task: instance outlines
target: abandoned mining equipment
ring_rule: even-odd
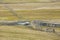
[[[51,23],[45,22],[40,20],[34,20],[31,22],[26,20],[26,21],[21,21],[21,20],[18,20],[18,21],[0,21],[0,25],[32,25],[33,28],[38,30],[44,30],[42,29],[42,26],[48,26],[49,28],[46,29],[49,30],[52,29],[52,27],[53,25],[51,26]],[[10,10],[11,13],[13,14],[13,16],[16,16],[17,18],[21,19],[22,17],[21,15],[19,17],[16,12],[13,10],[13,8],[9,7],[7,4],[3,4],[5,8],[7,8],[8,10]],[[52,31],[54,31],[54,28],[55,26],[54,26]],[[58,24],[55,24],[55,25],[58,25]],[[54,23],[53,23],[54,24]],[[48,24],[48,25],[47,25]],[[60,25],[60,24],[59,24]],[[49,26],[50,26],[50,27]],[[51,27],[51,28],[50,28]]]
[[[34,20],[31,22],[31,26],[32,25],[34,29],[43,31],[50,32],[54,32],[55,34],[55,27],[60,27],[60,23],[56,22],[47,21],[43,20],[45,21],[39,20]],[[43,27],[47,27],[46,28],[44,31]]]
[[[30,24],[30,22],[28,21],[0,21],[0,25],[4,25],[13,26],[20,25],[29,26]]]
[[[20,15],[19,17],[17,14],[14,10],[15,9],[11,8],[8,4],[3,4],[6,9],[7,7],[7,11],[8,9],[13,15],[14,16],[15,16],[20,19],[16,21],[5,21],[7,20],[3,21],[0,20],[0,25],[29,25],[30,23],[30,21],[26,20],[21,21],[23,20],[19,20],[23,17]],[[3,1],[1,3],[4,1],[0,0]]]

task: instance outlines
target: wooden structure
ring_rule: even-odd
[[[32,24],[34,29],[41,30],[43,30],[42,27],[47,27],[46,30],[48,32],[54,32],[55,34],[55,27],[60,27],[60,22],[54,21],[53,20],[49,21],[41,20],[43,21],[39,20],[34,20],[30,23]]]

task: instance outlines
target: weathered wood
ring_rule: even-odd
[[[38,30],[42,30],[42,24],[41,26],[42,21],[38,20],[33,20],[31,23],[34,29]]]

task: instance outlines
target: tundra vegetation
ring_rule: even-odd
[[[14,9],[14,11],[17,14],[17,16],[14,16],[10,10],[10,9],[7,8],[4,6],[4,4],[0,4],[0,20],[3,20],[4,21],[4,20],[7,20],[7,21],[16,21],[16,20],[20,20],[21,21],[21,20],[29,20],[29,21],[37,20],[38,19],[38,20],[50,20],[50,21],[53,20],[54,21],[56,20],[57,22],[60,22],[59,20],[60,20],[60,3],[59,2],[56,2],[56,3],[51,3],[51,0],[46,0],[46,2],[50,2],[50,3],[33,3],[33,2],[45,2],[44,0],[3,0],[4,3],[18,3],[18,4],[7,4],[10,8]],[[55,33],[52,33],[52,32],[45,32],[45,31],[35,30],[35,29],[32,29],[35,28],[35,25],[33,25],[33,28],[30,28],[30,26],[21,26],[21,25],[17,25],[17,26],[4,26],[4,25],[0,26],[0,40],[60,40],[60,28],[57,27],[53,29],[55,29],[56,32]],[[47,28],[47,26],[45,27],[44,26],[41,29],[45,30],[45,29],[48,30],[49,29],[49,30],[52,30],[50,28]],[[32,2],[32,3],[22,3],[20,4],[20,2]],[[20,16],[20,18],[18,18],[17,16]],[[1,0],[0,2],[2,2]],[[43,7],[44,5],[45,7]],[[37,29],[39,29],[38,27]],[[39,22],[38,23],[39,24]],[[53,1],[54,1],[54,0]],[[36,8],[36,9],[35,8]],[[39,26],[39,25],[38,25]],[[47,29],[46,28],[47,28]]]

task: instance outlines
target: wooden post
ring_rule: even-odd
[[[55,24],[53,24],[52,29],[53,33],[55,33]]]
[[[33,25],[33,29],[39,30],[43,30],[42,29],[41,25],[42,27],[41,22],[40,20],[35,20],[31,22],[31,25]]]

